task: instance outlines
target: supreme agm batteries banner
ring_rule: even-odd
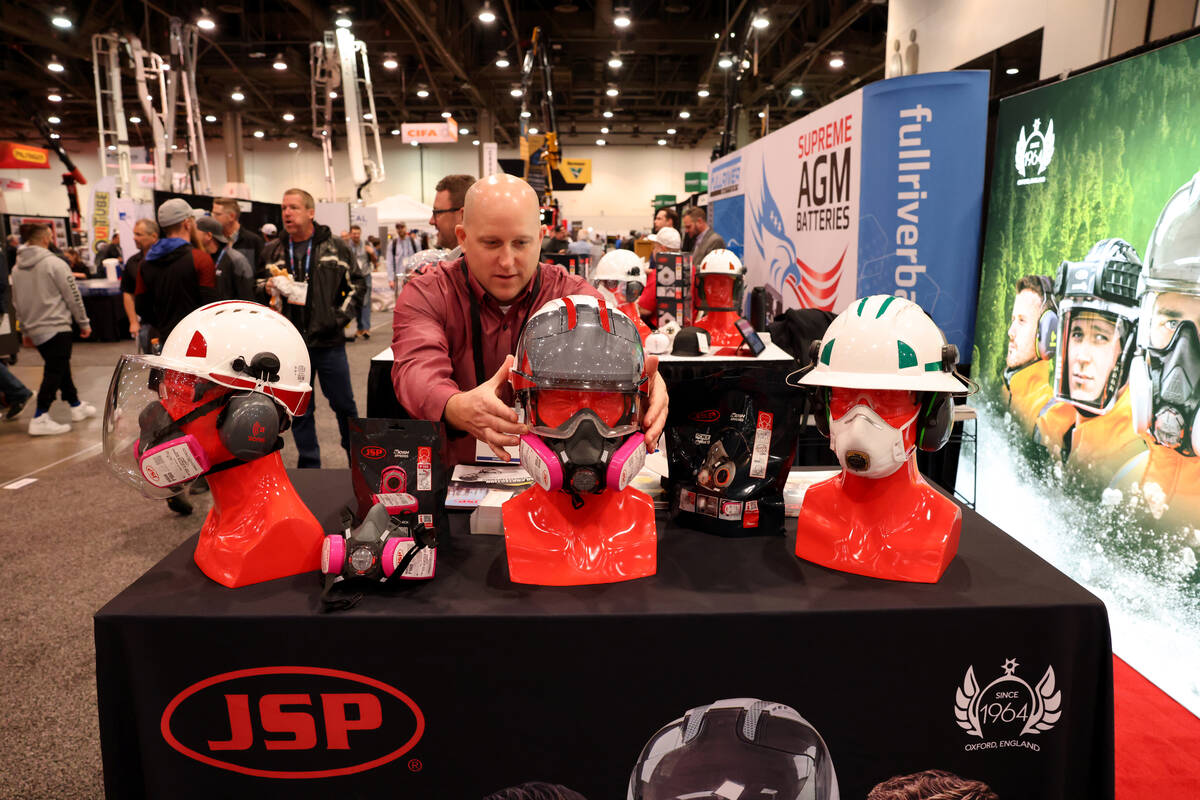
[[[1192,38],[1010,98],[999,103],[978,308],[973,376],[983,389],[970,403],[978,409],[978,481],[977,510],[1103,599],[1109,611],[1115,653],[1195,713],[1200,713],[1200,568],[1200,174],[1200,39]],[[965,450],[961,468],[977,468]]]
[[[710,165],[709,191],[714,227],[747,265],[749,285],[766,287],[777,308],[814,308],[841,311],[859,296],[882,293],[908,297],[924,307],[962,352],[969,355],[975,304],[987,107],[987,73],[953,72],[911,76],[878,82],[838,100]]]

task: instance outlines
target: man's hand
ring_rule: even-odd
[[[136,339],[140,332],[140,324],[135,321],[129,323],[129,331],[132,338]]]
[[[92,333],[92,329],[89,327],[81,327],[80,334],[81,338],[86,339],[90,337]]]
[[[509,461],[510,457],[503,447],[517,445],[519,435],[527,432],[527,427],[519,423],[517,413],[498,398],[499,390],[507,380],[515,358],[510,354],[499,370],[487,381],[474,389],[453,395],[446,403],[443,416],[447,424],[466,432],[483,442],[503,461]]]
[[[650,354],[646,359],[645,366],[650,385],[649,396],[649,404],[643,420],[643,426],[645,433],[645,443],[647,452],[655,452],[667,418],[669,397],[665,383],[658,373],[658,357]]]

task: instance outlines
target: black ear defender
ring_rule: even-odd
[[[922,451],[933,452],[942,448],[950,438],[953,422],[953,404],[950,394],[945,392],[919,392],[918,397],[920,406],[916,423],[916,444]]]
[[[247,461],[267,455],[277,449],[280,434],[287,429],[290,420],[276,402],[261,393],[254,392],[231,397],[217,418],[217,429],[221,442],[235,458]]]

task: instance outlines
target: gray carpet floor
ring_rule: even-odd
[[[195,514],[180,518],[160,501],[149,501],[111,474],[98,453],[99,420],[90,420],[64,436],[33,439],[25,431],[31,407],[17,421],[0,425],[0,484],[30,473],[38,480],[18,490],[0,490],[0,677],[0,798],[98,798],[104,795],[98,730],[92,614],[198,529],[211,503],[207,494],[194,496]],[[133,352],[132,343],[89,343],[77,343],[71,365],[82,397],[103,410],[104,391],[120,353]],[[355,396],[361,416],[366,414],[366,380],[370,358],[390,343],[390,312],[374,312],[372,338],[347,345]],[[336,419],[318,391],[316,418],[324,468],[346,468],[347,458],[339,446]],[[14,373],[36,391],[42,365],[35,350],[26,349]],[[288,433],[283,456],[288,467],[295,467],[297,453]],[[58,402],[51,412],[56,419],[66,417],[64,404]]]

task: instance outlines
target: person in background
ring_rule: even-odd
[[[569,247],[568,238],[568,232],[565,225],[561,224],[556,225],[549,237],[542,242],[541,253],[543,257],[551,254],[567,252]]]
[[[218,298],[222,300],[244,300],[252,302],[256,300],[255,280],[255,271],[242,251],[235,249],[229,239],[222,224],[213,216],[203,216],[196,220],[196,235],[200,248],[212,258],[214,263],[216,291]]]
[[[33,394],[8,368],[7,364],[0,361],[0,391],[5,409],[4,420],[8,422],[17,418]],[[0,251],[0,317],[7,316],[10,290],[9,267],[5,254]]]
[[[665,227],[670,227],[677,230],[679,229],[680,218],[678,212],[672,207],[662,207],[657,210],[653,222],[653,232],[656,232]]]
[[[97,253],[95,261],[96,265],[101,265],[106,258],[115,258],[119,261],[124,261],[119,232],[114,231],[111,240],[102,247]]]
[[[638,300],[638,311],[646,322],[652,327],[656,327],[657,293],[656,270],[652,267],[647,270],[647,284]],[[674,227],[666,226],[659,229],[645,238],[653,243],[653,254],[679,251],[682,245],[680,234]]]
[[[263,239],[251,230],[241,227],[238,221],[241,210],[239,201],[232,197],[219,197],[212,202],[212,216],[222,227],[229,246],[243,255],[247,263],[257,272],[261,264],[263,250],[265,243]]]
[[[42,223],[21,225],[22,246],[18,252],[17,267],[13,275],[13,301],[27,343],[36,346],[44,361],[43,378],[37,394],[37,409],[28,429],[30,436],[55,435],[70,432],[71,425],[55,422],[47,413],[57,394],[70,406],[70,419],[75,423],[96,415],[95,406],[81,401],[72,379],[70,364],[73,339],[71,323],[73,318],[79,324],[81,337],[87,339],[91,334],[90,321],[74,279],[65,262],[48,250],[52,235],[50,228]]]
[[[90,278],[90,273],[86,264],[82,263],[82,258],[77,249],[72,247],[63,251],[62,256],[73,276],[77,280],[86,280]]]
[[[462,223],[466,192],[476,181],[475,176],[464,174],[452,174],[442,178],[435,186],[435,195],[430,223],[435,228],[437,235],[434,247],[452,250],[446,260],[454,260],[462,256],[462,252],[456,234],[457,227]],[[419,249],[429,249],[428,237]]]
[[[187,202],[180,198],[172,198],[161,204],[158,210],[158,222],[163,235],[147,252],[138,271],[135,293],[135,309],[142,320],[153,327],[162,343],[182,319],[196,309],[217,299],[215,267],[210,256],[193,245],[196,234],[196,217]]]
[[[395,234],[388,243],[386,257],[386,268],[389,287],[397,291],[401,288],[398,283],[402,270],[404,259],[416,252],[412,238],[408,234],[405,222],[397,222],[395,228]]]
[[[264,243],[268,243],[274,241],[278,238],[277,227],[272,223],[267,222],[260,228]]]
[[[126,262],[122,275],[120,285],[131,337],[135,339],[139,353],[150,353],[151,326],[140,321],[135,308],[135,299],[137,279],[145,255],[159,238],[159,227],[153,219],[143,218],[134,223],[133,238],[138,251]]]
[[[357,336],[365,339],[370,339],[370,303],[372,284],[372,273],[377,263],[376,248],[369,242],[362,241],[362,230],[360,224],[351,225],[349,244],[354,257],[352,266],[354,275],[365,282],[365,295],[359,300],[354,312],[357,322]]]
[[[6,261],[10,268],[15,266],[17,250],[19,249],[20,243],[18,235],[14,234],[9,234],[6,238],[6,246],[5,251]]]
[[[705,210],[694,206],[686,211],[683,218],[684,232],[693,242],[692,253],[692,264],[698,267],[703,261],[704,257],[713,250],[725,248],[725,242],[722,236],[715,232],[708,224]]]
[[[454,261],[445,261],[407,283],[398,300],[394,317],[392,382],[400,404],[415,418],[446,422],[450,429],[449,450],[452,464],[474,461],[476,441],[482,442],[505,461],[509,457],[502,448],[515,445],[524,428],[507,402],[513,396],[508,378],[515,348],[526,319],[549,300],[573,294],[602,295],[581,276],[570,275],[561,265],[539,264],[539,208],[536,193],[524,180],[507,174],[492,176],[475,183],[466,195],[464,221],[456,231],[465,255]],[[657,373],[657,359],[647,357],[646,372],[650,377],[650,404],[644,419],[647,448],[655,448],[667,415],[666,385]],[[473,317],[481,335],[472,335]]]
[[[323,225],[315,224],[315,202],[311,194],[301,188],[291,188],[282,197],[283,235],[264,251],[264,261],[271,277],[268,290],[283,300],[282,311],[303,335],[309,353],[314,389],[317,382],[336,416],[342,447],[349,457],[349,419],[357,415],[342,329],[354,318],[351,311],[366,295],[365,281],[354,275],[354,257],[348,246]],[[320,468],[321,460],[314,415],[315,397],[303,415],[294,420],[292,428],[299,455],[298,466],[302,468]],[[302,284],[305,288],[299,292],[293,284]]]
[[[567,249],[567,253],[581,255],[592,256],[592,246],[587,237],[586,230],[580,229],[574,232],[572,239],[569,243]]]
[[[1052,293],[1052,282],[1047,276],[1029,275],[1018,280],[1009,329],[1005,369],[1003,374],[1004,394],[1012,419],[1018,423],[1024,432],[1032,434],[1038,417],[1053,397],[1051,375],[1058,321],[1057,305]]]

